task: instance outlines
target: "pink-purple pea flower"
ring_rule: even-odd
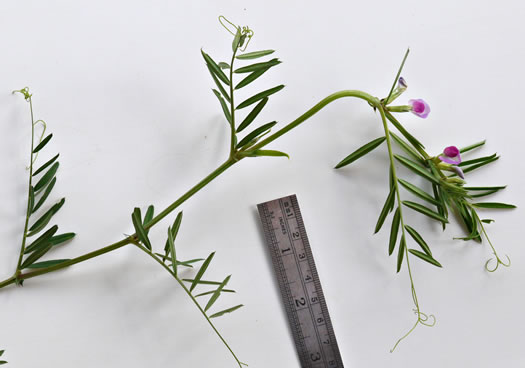
[[[457,175],[464,179],[464,174],[462,170],[458,165],[462,162],[460,153],[459,149],[455,146],[449,146],[444,149],[443,154],[438,157],[441,161],[452,165],[451,168]]]
[[[408,102],[411,107],[411,112],[418,116],[422,118],[426,118],[429,114],[431,110],[430,111],[430,106],[422,99],[412,99],[408,101]]]

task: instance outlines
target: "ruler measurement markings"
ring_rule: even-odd
[[[299,357],[303,368],[343,368],[342,361],[324,297],[319,278],[296,197],[293,195],[257,205],[263,225],[266,240],[271,251],[273,264],[278,278],[278,282]]]
[[[301,332],[300,337],[302,335],[301,344],[306,354],[303,355],[302,359],[305,365],[309,362],[307,354],[306,344],[306,340],[312,336],[304,335],[304,330],[300,326],[304,326],[309,320],[304,318],[303,313],[297,310],[298,305],[294,305],[294,301],[298,299],[298,296],[293,293],[290,285],[294,284],[298,282],[290,278],[296,275],[296,279],[300,280],[301,274],[294,274],[296,263],[292,263],[292,268],[286,266],[287,274],[286,282],[289,290],[290,290],[288,299],[291,312],[295,315],[295,319],[299,322],[299,328]],[[284,257],[288,255],[292,257],[296,262],[296,250],[294,245],[289,236],[290,232],[288,224],[288,219],[293,219],[294,214],[286,211],[283,207],[281,201],[277,201],[276,205],[278,205],[283,215],[286,213],[286,217],[282,218],[279,218],[283,233],[282,235],[289,235],[284,238],[289,241],[286,244],[290,252],[286,254],[282,253],[281,256],[281,262],[284,263]]]
[[[302,333],[302,329],[300,327],[301,323],[296,315],[295,318],[296,328],[292,328],[293,333],[294,331],[294,336],[300,344],[303,349],[307,348],[304,344],[304,337]],[[281,266],[285,282],[289,285],[293,283],[289,281],[287,276],[286,269],[284,263],[281,258],[280,266]],[[281,250],[279,246],[275,247],[275,252],[277,256],[283,256],[280,253]],[[285,288],[286,293],[289,299],[292,298],[291,291],[289,288]],[[292,307],[287,306],[288,312],[292,314]],[[275,234],[272,234],[275,240],[276,240]],[[276,241],[276,244],[279,244],[281,242]],[[279,228],[275,229],[279,231]]]
[[[298,253],[294,243],[294,239],[300,239],[300,232],[295,230],[298,226],[297,218],[295,209],[294,207],[293,215],[289,213],[287,215],[287,221],[285,221],[285,225],[288,231],[288,238],[291,244],[294,251],[295,258],[297,270],[301,281],[302,290],[304,294],[304,297],[309,298],[308,291],[303,279],[302,272],[300,264],[299,254],[303,254],[307,256],[303,245],[302,249],[302,253]],[[311,318],[314,322],[314,327],[315,335],[318,345],[321,356],[323,361],[327,360],[326,359],[325,353],[322,348],[319,332],[315,327],[315,318],[314,313],[312,307],[310,303],[306,303],[306,300],[302,299],[307,306]],[[280,199],[279,201],[281,208],[284,214],[285,210],[284,205],[285,199]],[[292,233],[290,223],[294,219],[296,225]],[[298,308],[297,298],[295,302]],[[291,204],[293,209],[292,202]]]
[[[286,252],[286,251],[290,252],[292,248],[287,248],[287,244],[283,241],[282,247],[273,247],[273,253],[277,256],[276,260],[275,265],[282,269],[284,273],[282,278],[283,282],[280,285],[283,297],[288,300],[292,300],[291,290],[288,289],[291,283],[288,277],[287,272],[287,268],[284,264],[283,259],[283,251]],[[290,315],[293,319],[294,323],[291,327],[294,333],[294,338],[296,343],[296,347],[299,351],[306,352],[304,342],[305,336],[302,336],[302,338],[298,338],[302,332],[300,327],[302,323],[298,317],[300,316],[293,314],[293,306],[285,303],[285,308]],[[283,226],[282,218],[279,218],[280,225]],[[302,356],[300,360],[305,360],[306,356]],[[276,236],[272,236],[273,240],[277,240]],[[279,230],[282,228],[279,227],[275,230]],[[272,218],[276,221],[275,217]],[[274,212],[272,210],[272,215]]]
[[[309,298],[308,288],[305,283],[300,261],[302,260],[306,260],[306,251],[304,245],[304,238],[300,245],[299,243],[300,248],[298,250],[294,245],[295,255],[295,259],[298,272],[301,279],[301,284],[305,297]],[[299,231],[296,230],[299,226],[297,219],[297,213],[293,207],[293,203],[291,203],[293,210],[293,216],[289,216],[285,223],[288,229],[288,238],[293,245],[294,240],[299,240],[302,238]],[[321,357],[324,362],[326,359],[326,355],[323,349],[319,332],[315,326],[316,317],[314,313],[313,306],[305,301],[306,305],[307,303],[309,313],[314,326],[315,336]],[[285,211],[284,210],[284,200],[280,198],[281,210]],[[289,224],[293,222],[293,233],[291,230],[292,226]],[[304,257],[300,258],[301,253]]]
[[[281,250],[279,246],[280,242],[277,240],[276,231],[280,230],[280,228],[271,227],[273,218],[274,219],[273,211],[270,212],[267,206],[261,206],[260,209],[265,214],[264,218],[268,221],[264,227],[269,230],[265,231],[268,240],[270,240],[271,250],[273,254],[274,258],[278,262],[273,262],[275,267],[274,268],[279,277],[279,281],[283,279],[284,283],[278,282],[281,294],[284,298],[291,299],[292,297],[290,289],[285,287],[285,282],[288,286],[290,284],[287,278],[286,269],[281,257]],[[295,343],[298,351],[307,352],[307,348],[304,344],[304,337],[302,333],[302,329],[300,327],[300,322],[297,315],[294,315],[291,305],[285,303],[285,309],[288,316],[294,319],[294,323],[289,327],[291,328]],[[269,231],[270,228],[274,229],[274,232]],[[305,360],[304,355],[301,360]]]
[[[329,340],[327,345],[329,345],[334,355],[334,360],[338,366],[343,367],[342,360],[335,336],[335,333],[330,318],[326,302],[313,256],[302,217],[296,196],[294,194],[291,198],[292,205],[296,214],[296,217],[300,233],[304,234],[304,239],[303,239],[305,251],[307,254],[307,258],[314,281],[320,308],[324,321],[324,325],[326,328]],[[332,342],[336,344],[331,345]]]
[[[315,283],[311,285],[315,288],[313,290],[303,279],[303,288],[304,288],[308,298],[310,299],[310,304],[309,302],[311,316],[316,334],[319,349],[323,357],[323,360],[326,361],[326,353],[323,348],[322,341],[320,334],[319,327],[323,325],[319,324],[325,319],[323,318],[317,317],[321,311],[316,311],[316,306],[312,301],[315,295],[316,298],[318,294],[317,291],[319,288]],[[301,261],[308,261],[308,258],[306,256],[306,248],[307,238],[306,234],[303,230],[302,232],[304,235],[300,237],[303,242],[302,250],[303,258],[298,260],[301,270],[302,272]],[[293,198],[291,198],[292,206],[294,210],[296,222],[296,228],[300,230],[298,221],[299,221],[300,216],[297,216],[298,211],[298,207],[293,205]],[[312,265],[308,264],[310,270]],[[301,232],[299,230],[299,235]],[[313,279],[309,281],[310,283]]]
[[[301,345],[305,348],[307,347],[304,344],[306,338],[303,333],[302,329],[299,327],[304,323],[302,323],[297,315],[296,314],[295,319],[298,324],[297,323],[296,334],[297,338],[301,341]],[[283,257],[282,250],[279,248],[276,249],[277,253],[281,256],[281,264],[284,272],[286,284],[289,285],[295,284],[295,281],[289,280],[288,277],[288,273],[286,272],[287,268],[284,263],[282,257]],[[292,292],[290,288],[286,288],[289,300],[293,299],[293,297]],[[291,313],[293,313],[293,305],[289,306],[290,310]],[[285,255],[283,256],[289,255],[293,255],[293,252]],[[278,250],[281,250],[281,254],[279,254]]]

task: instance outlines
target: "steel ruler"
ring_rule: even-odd
[[[309,243],[296,196],[292,195],[286,197],[259,204],[258,209],[263,227],[266,242],[271,252],[271,257],[295,343],[301,363],[302,368],[343,368],[342,361],[314,260]]]

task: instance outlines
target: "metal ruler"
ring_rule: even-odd
[[[292,195],[257,205],[262,223],[266,242],[270,250],[272,260],[288,318],[301,363],[301,368],[344,368],[319,278],[314,261],[296,196]]]

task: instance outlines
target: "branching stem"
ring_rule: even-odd
[[[400,223],[402,234],[406,241],[401,199],[395,165],[390,134],[383,104],[378,98],[364,92],[356,90],[343,90],[327,96],[292,122],[253,146],[239,151],[235,151],[235,135],[233,85],[232,81],[234,53],[230,67],[231,116],[231,135],[230,155],[227,160],[156,216],[143,227],[146,229],[150,229],[226,170],[245,157],[245,152],[253,152],[262,148],[293,129],[314,115],[333,101],[346,97],[355,97],[366,101],[380,112],[388,148],[388,152],[400,215]],[[129,244],[135,244],[159,263],[174,277],[195,304],[224,344],[235,358],[240,367],[241,363],[185,285],[157,256],[136,242],[134,234],[117,242],[65,262],[25,273],[21,273],[19,269],[25,248],[29,216],[26,216],[26,221],[20,256],[15,274],[0,283],[0,289],[16,282],[59,270],[113,251]],[[434,316],[422,313],[419,306],[410,264],[408,248],[404,248],[405,255],[411,286],[411,291],[417,317],[416,323],[405,335],[398,340],[391,351],[416,328],[418,324],[430,326],[435,322]],[[34,142],[34,124],[31,100],[29,99],[31,110],[32,130],[31,158],[29,188],[32,184],[32,170]],[[494,253],[499,264],[504,264],[499,258],[482,225],[482,230]],[[429,157],[423,149],[422,157]],[[28,215],[30,210],[28,193]],[[432,324],[428,319],[433,319]],[[480,223],[479,218],[475,219]]]
[[[29,220],[32,211],[31,204],[31,192],[33,175],[34,153],[35,124],[33,110],[31,94],[30,96],[29,94],[27,99],[29,103],[30,108],[31,122],[31,149],[30,153],[29,174],[28,187],[27,204],[27,208],[25,222],[21,247],[15,273],[15,280],[21,271],[20,268],[22,264],[23,255],[25,251],[27,239]]]
[[[172,269],[167,265],[156,255],[143,246],[139,243],[133,242],[137,247],[152,258],[164,268],[177,282],[185,292],[190,298],[216,334],[227,348],[230,352],[236,361],[240,368],[243,364],[237,357],[231,348],[223,337],[219,332],[210,319],[204,310],[199,304],[196,299],[180,278],[176,275]]]
[[[281,129],[257,144],[250,148],[250,150],[256,150],[265,146],[296,127],[318,112],[327,105],[332,102],[341,98],[348,97],[355,97],[364,100],[377,107],[381,105],[378,99],[364,92],[356,90],[344,90],[328,96],[315,105],[299,117]],[[236,153],[233,157],[228,159],[221,165],[156,216],[143,227],[148,230],[166,217],[183,203],[221,174],[236,163],[245,157]],[[23,280],[59,270],[113,251],[131,243],[132,236],[131,236],[97,250],[58,264],[26,273],[19,273],[18,279]],[[11,284],[15,281],[12,277],[0,282],[0,289]]]
[[[387,144],[389,157],[393,180],[393,184],[396,192],[396,199],[398,206],[400,218],[400,225],[402,233],[402,237],[406,240],[405,228],[402,209],[403,206],[400,195],[398,179],[397,177],[394,158],[391,141],[390,133],[383,106],[381,104],[378,108],[381,116]],[[417,316],[417,319],[413,327],[403,336],[399,339],[397,341],[391,350],[392,353],[401,341],[410,335],[410,334],[417,326],[419,323],[429,326],[426,322],[430,317],[420,311],[417,295],[411,269],[408,248],[409,247],[405,246],[404,253],[404,258],[405,256],[411,287],[411,292],[415,308],[415,312]],[[430,315],[435,320],[435,316]]]

